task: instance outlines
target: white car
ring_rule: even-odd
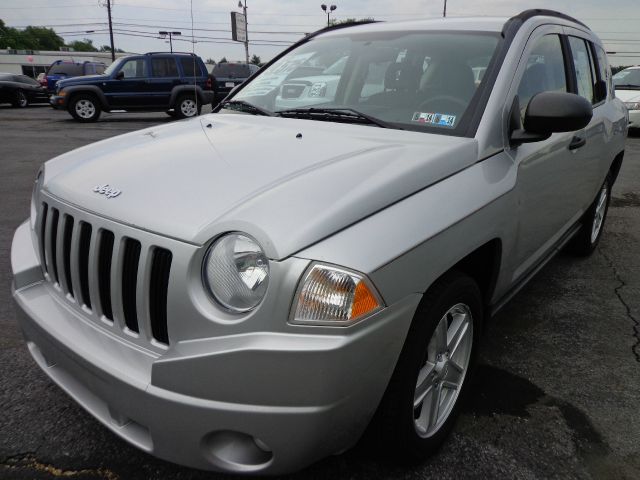
[[[623,70],[614,75],[613,79],[616,95],[619,99],[623,101],[629,112],[629,128],[640,128],[640,66],[638,67],[631,67]]]

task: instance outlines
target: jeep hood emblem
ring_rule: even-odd
[[[98,185],[93,188],[93,192],[100,194],[105,195],[108,199],[117,197],[122,193],[121,190],[115,188],[108,185],[107,183],[103,185]]]

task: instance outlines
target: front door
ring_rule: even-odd
[[[148,85],[149,79],[146,58],[133,58],[124,62],[118,71],[105,87],[104,91],[112,108],[116,109],[119,107],[124,109],[144,107],[149,105],[148,92]]]

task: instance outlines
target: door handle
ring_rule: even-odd
[[[586,144],[586,139],[583,137],[578,136],[574,136],[571,141],[568,147],[569,150],[574,150],[580,148]]]

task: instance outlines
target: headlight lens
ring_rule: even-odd
[[[626,102],[625,105],[628,110],[640,110],[640,103],[638,102]]]
[[[306,274],[301,283],[294,306],[291,323],[323,325],[344,326],[350,325],[363,318],[383,308],[383,301],[371,283],[363,274],[332,266],[315,264]]]
[[[228,310],[237,313],[247,312],[253,309],[262,301],[267,289],[269,277],[269,263],[267,258],[259,244],[248,236],[240,233],[231,233],[217,239],[210,248],[205,258],[204,265],[204,279],[205,285],[211,293],[215,300]]]

